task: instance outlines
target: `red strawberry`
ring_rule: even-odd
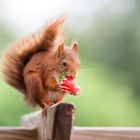
[[[68,91],[73,95],[78,95],[78,90],[79,92],[80,88],[78,85],[77,86],[75,80],[73,78],[69,77],[67,77],[67,78],[63,80],[63,82],[62,86],[66,87],[67,92]],[[64,87],[64,89],[65,89],[65,88]]]

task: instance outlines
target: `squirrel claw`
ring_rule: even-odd
[[[61,89],[61,91],[65,93],[69,93],[69,91],[67,90]]]
[[[65,93],[69,93],[69,88],[65,86],[64,85],[63,87],[61,82],[60,84],[57,85],[59,85],[58,90],[64,92]]]
[[[50,103],[48,104],[44,103],[43,105],[42,114],[43,116],[47,116],[47,112],[50,106],[51,106],[55,103]]]
[[[47,111],[49,107],[45,107],[47,108],[43,108],[42,113],[43,116],[47,116]]]
[[[60,88],[66,90],[70,90],[70,88],[65,86],[60,86]]]

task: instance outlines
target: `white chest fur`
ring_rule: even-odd
[[[58,92],[51,91],[53,92],[50,91],[48,95],[50,96],[48,96],[50,101],[55,102],[56,101],[58,96]]]

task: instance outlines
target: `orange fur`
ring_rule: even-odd
[[[52,48],[54,44],[56,39],[61,36],[60,31],[60,27],[63,23],[65,21],[65,17],[61,17],[52,23],[47,26],[45,26],[41,32],[35,33],[30,36],[23,39],[19,41],[12,45],[10,49],[5,56],[4,70],[5,78],[6,82],[17,89],[23,93],[25,93],[25,86],[22,73],[25,66],[33,55],[38,52],[45,51],[47,51]]]
[[[66,72],[66,76],[71,76],[75,78],[78,68],[80,62],[78,56],[78,43],[73,43],[71,47],[65,47],[64,42],[60,43],[57,40],[58,37],[61,37],[60,28],[65,19],[63,16],[47,26],[44,27],[42,31],[35,34],[27,38],[20,41],[13,46],[7,53],[5,57],[5,63],[4,70],[6,82],[20,91],[25,94],[26,99],[30,105],[35,105],[37,104],[42,107],[42,108],[58,102],[62,100],[66,92],[61,90],[59,87],[58,78],[63,72]],[[63,67],[63,61],[66,61],[67,67]]]

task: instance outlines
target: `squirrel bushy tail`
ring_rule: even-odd
[[[63,23],[65,21],[65,17],[60,17],[62,18],[59,18],[50,24],[49,24],[42,29],[42,31],[35,33],[28,37],[21,40],[13,45],[10,49],[6,54],[5,56],[4,69],[4,74],[6,82],[17,89],[23,93],[27,92],[26,91],[23,76],[23,70],[26,65],[32,56],[36,53],[43,51],[47,51],[53,47],[56,40],[59,36],[61,37],[60,27]]]

